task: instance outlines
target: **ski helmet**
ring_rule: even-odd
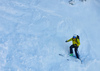
[[[78,35],[74,35],[73,38],[76,38],[77,36]]]

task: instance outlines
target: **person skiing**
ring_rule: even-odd
[[[72,45],[70,47],[70,56],[73,56],[73,47],[75,51],[75,53],[77,58],[80,59],[79,56],[78,52],[78,48],[80,44],[79,36],[78,35],[74,35],[71,39],[64,41],[67,42],[72,41]]]

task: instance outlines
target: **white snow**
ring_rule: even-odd
[[[100,49],[99,47],[100,45],[99,39],[100,35],[99,29],[100,31],[100,14],[99,16],[100,10],[100,0],[87,0],[82,2],[78,0],[75,0],[75,4],[73,5],[68,4],[69,0],[0,0],[0,71],[100,71],[100,55],[99,57]],[[78,34],[80,36],[80,40],[81,44],[79,48],[79,53],[81,58],[83,62],[82,65],[78,59],[76,63],[76,59],[69,57],[68,53],[71,42],[67,43],[65,43],[65,41],[71,38],[74,34]],[[59,56],[59,54],[64,54],[64,57]],[[68,57],[71,60],[67,61]]]

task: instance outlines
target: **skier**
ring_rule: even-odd
[[[67,42],[72,41],[73,44],[70,46],[70,56],[73,56],[73,47],[75,49],[75,53],[77,58],[80,59],[79,56],[78,52],[78,48],[80,44],[79,36],[78,35],[74,35],[71,39],[64,41]]]

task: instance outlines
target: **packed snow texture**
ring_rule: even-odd
[[[99,43],[100,35],[100,0],[85,0],[87,1],[74,0],[74,5],[69,4],[69,0],[0,0],[0,71],[100,71],[100,41]],[[71,42],[65,43],[65,41],[71,38],[74,34],[78,34],[80,36],[80,40],[81,44],[78,51],[79,51],[80,57],[83,60],[82,64],[77,60],[69,56],[69,48],[72,43]],[[59,56],[59,54],[63,54],[65,56],[63,57]],[[68,57],[71,60],[67,61]]]

